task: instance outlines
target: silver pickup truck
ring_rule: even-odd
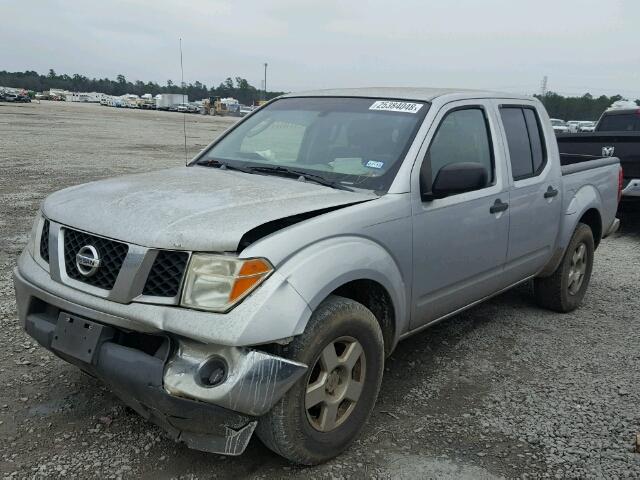
[[[126,404],[192,448],[234,455],[243,452],[254,431],[269,448],[296,463],[316,464],[341,453],[356,438],[373,409],[383,375],[384,360],[404,338],[525,281],[533,280],[539,304],[562,313],[579,307],[589,283],[595,251],[601,239],[617,229],[616,211],[622,187],[618,159],[602,158],[561,167],[554,131],[543,107],[536,99],[509,94],[453,90],[377,88],[336,90],[284,95],[244,118],[201,152],[188,166],[89,183],[53,193],[43,203],[14,274],[19,317],[28,334],[63,359],[105,382]]]

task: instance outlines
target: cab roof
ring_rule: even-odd
[[[283,95],[281,98],[302,97],[347,97],[380,98],[421,101],[431,102],[438,97],[454,97],[458,99],[471,98],[502,98],[526,100],[531,100],[532,97],[510,93],[478,90],[462,89],[432,88],[396,87],[366,87],[362,88],[348,88],[317,90],[298,92]]]

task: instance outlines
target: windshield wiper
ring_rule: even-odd
[[[233,165],[223,161],[215,159],[201,159],[196,162],[197,166],[198,165],[209,167],[216,167],[224,170],[225,169],[238,171],[246,173],[253,174],[252,169],[235,165]]]
[[[336,189],[344,190],[353,192],[354,190],[339,183],[328,180],[319,175],[289,168],[281,166],[254,166],[252,167],[248,167],[252,172],[267,173],[273,173],[300,177],[304,180],[308,180],[324,186],[330,187]]]

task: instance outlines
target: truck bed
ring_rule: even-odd
[[[621,161],[616,157],[605,157],[589,155],[565,154],[560,154],[561,164],[561,168],[563,176],[584,171],[616,164],[617,164]]]
[[[618,197],[619,159],[615,157],[598,158],[580,155],[567,155],[561,163],[563,186],[565,194],[564,205],[565,211],[569,212],[571,203],[579,193],[600,198],[601,202],[602,227],[604,235],[611,230],[618,206]]]

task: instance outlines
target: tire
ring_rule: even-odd
[[[374,407],[379,390],[384,368],[384,344],[381,329],[373,313],[361,304],[349,299],[332,295],[322,302],[313,314],[303,334],[296,337],[282,352],[286,357],[309,365],[308,371],[259,422],[256,432],[261,440],[269,449],[295,463],[309,465],[322,463],[342,453],[359,435]],[[321,397],[330,400],[331,405],[340,404],[335,417],[328,403],[322,402],[308,409],[306,403],[313,404],[318,400],[313,395],[307,396],[308,389]],[[336,364],[330,353],[332,351],[337,354],[338,365],[335,369],[329,368]],[[355,403],[347,398],[355,396],[359,390],[359,395]],[[354,366],[349,368],[347,361]],[[337,420],[332,424],[332,418]]]
[[[562,313],[573,311],[581,304],[589,284],[592,271],[595,247],[592,231],[588,225],[579,223],[574,232],[560,264],[552,275],[548,277],[535,279],[534,284],[535,297],[540,306]],[[580,249],[583,253],[583,261],[578,264],[575,261]],[[577,275],[575,271],[582,272],[581,276]]]

